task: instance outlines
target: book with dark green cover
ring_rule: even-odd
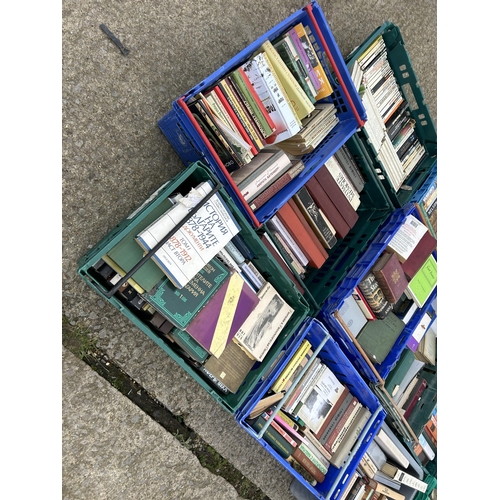
[[[207,264],[182,288],[178,288],[165,276],[158,286],[148,294],[144,294],[143,298],[177,327],[184,330],[193,319],[198,312],[204,307],[230,275],[229,271],[218,259],[214,258]]]
[[[170,335],[176,344],[177,344],[193,359],[201,363],[205,362],[209,356],[209,353],[201,346],[186,332],[175,327],[170,333]]]
[[[270,425],[264,433],[263,438],[267,443],[285,459],[289,457],[293,451],[295,447],[289,442],[271,425]],[[251,427],[258,433],[263,427],[267,419],[265,414],[258,416],[255,420],[249,420]]]
[[[140,246],[134,239],[136,235],[147,227],[169,209],[174,204],[167,198],[154,209],[146,216],[113,247],[108,253],[109,257],[126,272],[129,272],[136,263],[140,261],[144,254],[144,250]],[[132,275],[132,277],[147,293],[166,276],[154,261],[148,259],[143,266]]]
[[[372,361],[379,364],[383,362],[403,330],[405,326],[404,322],[400,319],[391,311],[384,319],[378,320],[368,321],[359,334],[357,340],[366,353]]]
[[[392,396],[396,393],[403,379],[410,368],[414,360],[416,359],[413,351],[406,347],[401,354],[399,359],[387,376],[385,381],[384,386],[388,393]]]

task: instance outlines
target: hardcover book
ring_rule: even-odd
[[[376,317],[367,301],[357,286],[356,288],[355,286],[352,296],[363,313],[367,320],[375,320]]]
[[[337,238],[345,238],[351,229],[344,219],[341,214],[333,203],[317,178],[314,176],[309,179],[305,185],[308,191],[316,204],[323,212],[329,220],[335,229]]]
[[[273,344],[293,314],[294,310],[280,295],[268,281],[265,286],[259,291],[258,296],[260,300],[258,304],[250,314],[239,329],[234,337],[236,340],[250,356],[258,361],[262,361]]]
[[[350,228],[353,228],[359,218],[359,216],[339,186],[326,166],[324,164],[314,175],[326,192],[332,202],[336,207]]]
[[[377,319],[384,319],[392,311],[393,307],[387,300],[378,282],[372,272],[369,272],[358,284],[358,289],[366,300]]]
[[[358,342],[372,361],[379,364],[383,362],[391,350],[399,336],[404,329],[405,325],[393,312],[389,312],[386,318],[379,320],[369,321],[361,331],[357,339]]]
[[[356,406],[352,403],[334,430],[330,435],[324,445],[327,450],[331,452],[332,458],[341,445],[345,437],[354,423],[359,414],[363,410],[364,406],[357,400]]]
[[[309,261],[308,256],[303,252],[302,248],[295,239],[285,226],[280,218],[276,214],[268,220],[267,224],[270,229],[276,232],[280,237],[277,241],[284,241],[285,245],[284,246],[290,250],[294,257],[295,258],[291,257],[292,261],[296,259],[302,267],[308,265]],[[306,270],[300,272],[299,275]]]
[[[352,155],[344,143],[337,151],[334,155],[337,160],[349,178],[358,193],[361,193],[364,188],[365,180],[361,172]]]
[[[412,215],[408,215],[403,223],[388,243],[386,249],[387,252],[395,253],[402,264],[408,259],[410,255],[416,247],[420,240],[428,230],[426,226],[415,217]]]
[[[327,222],[305,186],[301,187],[293,197],[293,199],[310,225],[324,247],[330,250],[336,244],[337,240],[334,233]]]
[[[210,356],[205,363],[205,368],[226,386],[231,393],[236,393],[255,363],[255,361],[250,359],[242,349],[238,345],[236,342],[230,341],[222,353],[218,358],[214,356]]]
[[[371,270],[380,286],[385,297],[388,302],[394,304],[400,299],[408,285],[408,280],[407,280],[401,264],[395,254],[384,252],[377,260]]]
[[[291,457],[299,463],[318,483],[322,483],[325,479],[325,475],[299,447],[297,447],[292,451]]]
[[[436,287],[437,285],[437,262],[433,255],[431,254],[420,269],[410,281],[406,290],[405,293],[413,299],[417,304],[421,309]]]
[[[227,207],[219,193],[215,193],[187,220],[151,258],[162,270],[177,288],[183,288],[231,239],[231,238],[241,230],[234,217]],[[209,182],[203,182],[163,215],[136,236],[136,240],[143,249],[147,252],[151,251],[183,218],[188,215],[197,204],[213,189]]]
[[[213,296],[228,278],[230,273],[228,269],[216,259],[213,259],[208,263],[181,289],[176,288],[169,279],[164,276],[159,284],[149,293],[143,295],[144,299],[173,324],[180,329],[185,329],[202,308],[208,303]]]
[[[323,444],[320,440],[332,430],[340,418],[340,417],[347,408],[350,402],[354,397],[346,386],[345,389],[340,396],[337,401],[332,408],[320,429],[314,434],[321,444]]]
[[[285,438],[280,430],[283,430],[273,420],[267,429],[264,434],[263,439],[276,451],[285,459],[290,456],[297,446],[294,446]],[[263,427],[267,416],[264,412],[253,421],[249,422],[252,428],[258,433]]]
[[[221,356],[226,347],[253,311],[259,305],[260,299],[256,294],[237,272],[233,272],[211,299],[187,326],[186,331],[204,348],[217,358]]]
[[[269,113],[276,127],[276,136],[273,145],[296,134],[301,129],[301,124],[295,116],[293,110],[284,94],[280,83],[276,81],[265,53],[259,53],[246,63],[242,67],[258,96]]]
[[[437,247],[437,240],[432,236],[430,232],[426,232],[422,237],[414,249],[403,264],[401,265],[403,270],[407,277],[411,280],[422,266],[427,259]]]
[[[388,458],[390,458],[404,468],[407,468],[409,465],[409,461],[403,453],[397,446],[391,438],[391,437],[382,427],[376,435],[374,439],[377,444]]]
[[[360,205],[360,199],[359,194],[342,167],[334,155],[324,162],[326,167],[350,203],[354,210],[358,209]]]
[[[405,348],[402,352],[398,360],[385,379],[384,386],[387,391],[391,396],[391,397],[395,396],[406,373],[407,373],[415,359],[415,354],[409,349]]]

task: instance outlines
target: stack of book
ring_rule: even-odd
[[[385,174],[396,192],[400,189],[406,179],[413,172],[425,155],[425,149],[418,137],[415,127],[415,121],[409,114],[410,107],[397,82],[387,56],[387,50],[383,37],[379,36],[353,64],[351,75],[355,84],[359,91],[366,109],[368,118],[364,129],[376,153],[378,161],[383,165]]]
[[[228,173],[235,175],[234,179],[246,201],[250,201],[259,194],[246,192],[248,176],[254,177],[257,168],[261,174],[268,166],[272,170],[266,179],[259,184],[260,191],[280,178],[280,184],[274,187],[273,195],[301,171],[296,169],[284,178],[285,171],[291,167],[289,163],[276,167],[270,166],[278,157],[269,159],[277,147],[300,159],[301,155],[311,152],[338,123],[335,105],[317,102],[333,92],[325,70],[303,24],[299,23],[273,41],[266,40],[255,54],[248,60],[222,77],[216,84],[191,98],[187,103],[190,110],[198,124],[224,165]],[[256,210],[264,203],[260,198],[251,209]],[[235,174],[240,168],[248,173]]]
[[[423,195],[421,201],[414,203],[421,220],[428,228],[431,234],[437,239],[437,176]]]
[[[274,420],[263,437],[285,459],[306,478],[310,476],[319,484],[323,481],[330,466],[340,468],[345,461],[370,417],[371,413],[320,359],[316,358],[310,363],[312,353],[311,344],[304,339],[296,352],[277,377],[269,393],[261,401],[250,415],[248,421],[256,431],[260,430],[267,419],[274,414]],[[276,412],[274,394],[283,399],[280,409]]]
[[[130,271],[143,256],[143,250],[155,252],[148,261],[123,284],[116,294],[128,307],[136,309],[155,333],[169,343],[215,387],[223,393],[236,393],[255,363],[262,362],[292,315],[294,310],[262,275],[252,261],[254,255],[239,234],[240,228],[220,194],[216,191],[211,197],[212,187],[209,182],[203,182],[186,193],[180,193],[167,199],[154,210],[131,232],[127,233],[115,247],[111,248],[95,268],[96,272],[112,286]]]

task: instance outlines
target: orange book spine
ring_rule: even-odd
[[[322,266],[326,259],[312,239],[304,226],[293,210],[289,202],[287,202],[278,210],[277,215],[286,228],[290,233],[309,261],[310,266],[318,269]]]

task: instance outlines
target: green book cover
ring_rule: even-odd
[[[209,353],[201,346],[186,332],[175,327],[170,333],[171,337],[174,339],[175,343],[179,345],[192,359],[201,363],[205,362],[209,356]]]
[[[285,459],[289,457],[295,448],[271,425],[270,425],[265,432],[263,436],[264,440],[276,451]],[[256,420],[250,423],[251,427],[258,433],[263,427],[266,420],[261,414]]]
[[[215,258],[207,264],[181,289],[175,287],[169,279],[165,276],[156,288],[149,293],[144,294],[143,298],[177,327],[184,330],[194,317],[208,302],[213,296],[219,288],[229,276],[229,270]]]
[[[358,335],[357,340],[366,353],[372,361],[379,364],[383,362],[395,343],[405,326],[404,322],[396,316],[393,312],[389,312],[386,318],[370,321],[366,324]]]
[[[405,293],[410,296],[417,304],[421,309],[437,285],[437,262],[434,256],[431,254],[409,283]]]
[[[108,253],[109,257],[126,272],[129,272],[138,261],[140,261],[144,254],[143,250],[135,240],[134,237],[147,227],[169,209],[174,204],[167,198],[153,210],[136,226],[123,237]],[[148,260],[141,268],[131,276],[147,293],[166,276],[154,261]]]
[[[387,392],[393,396],[398,389],[403,379],[410,368],[412,364],[415,359],[415,355],[411,349],[405,348],[396,364],[387,376],[384,385]]]

